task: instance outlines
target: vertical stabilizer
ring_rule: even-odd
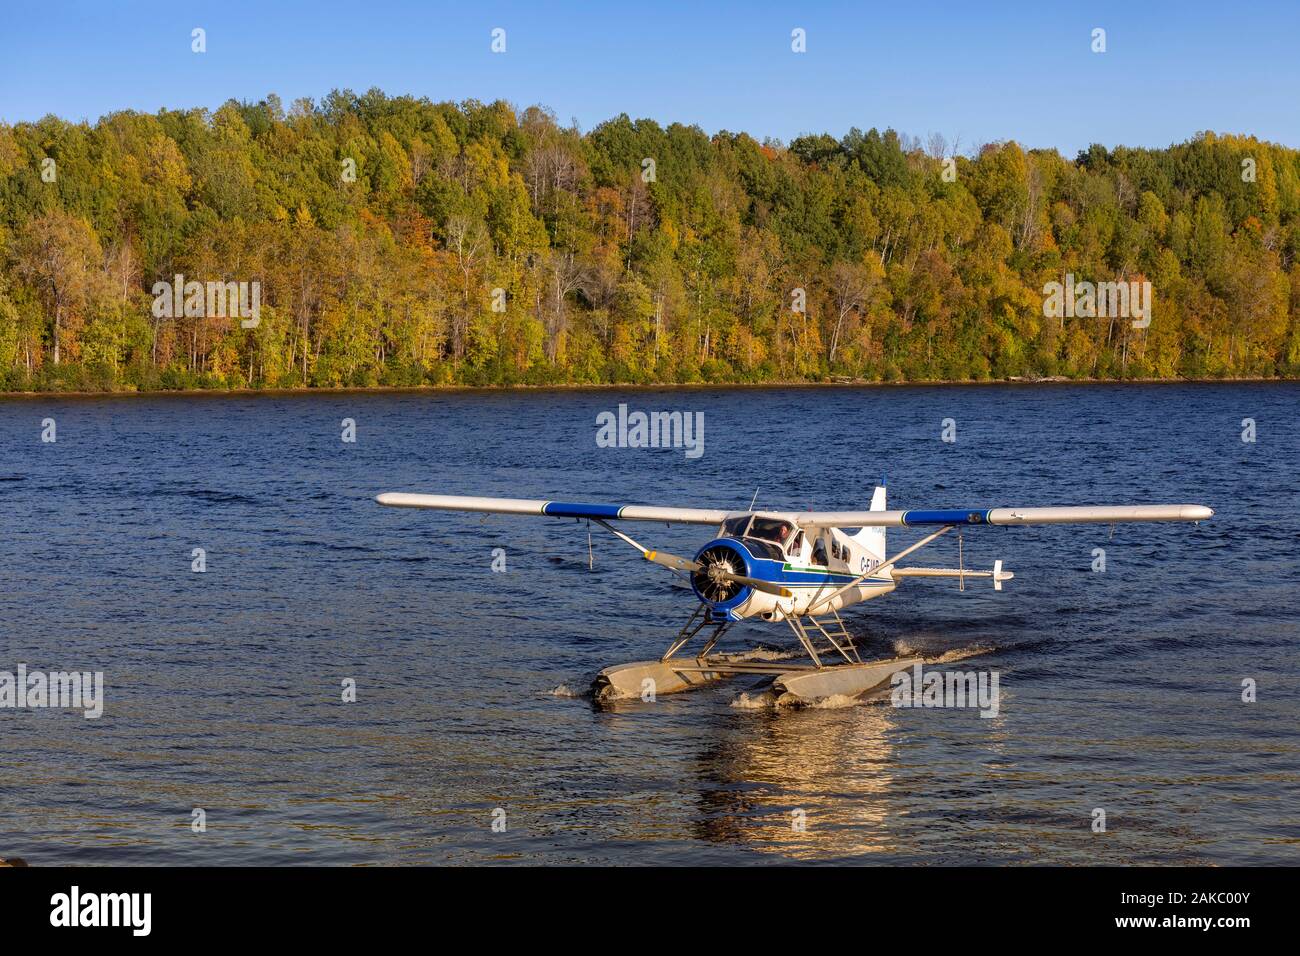
[[[886,510],[886,487],[883,483],[883,479],[881,484],[875,487],[869,510],[874,511],[882,511]]]
[[[882,527],[875,528],[867,527],[861,529],[855,537],[856,541],[866,548],[873,557],[883,561],[885,557],[886,539],[886,529]],[[884,477],[880,484],[875,487],[870,506],[870,511],[883,511],[887,509],[887,494]]]

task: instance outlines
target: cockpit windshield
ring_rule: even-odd
[[[728,537],[743,537],[752,517],[748,515],[726,519],[722,525],[722,535]]]
[[[771,542],[783,547],[795,530],[794,524],[780,519],[755,516],[748,532],[748,537]]]
[[[776,518],[753,515],[741,515],[723,520],[720,536],[746,539],[752,542],[762,542],[765,546],[763,550],[773,559],[782,559],[784,551],[792,540],[797,530],[793,523]]]

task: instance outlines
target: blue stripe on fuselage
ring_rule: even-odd
[[[557,502],[548,502],[543,506],[542,513],[548,516],[580,518],[602,518],[617,519],[623,506],[614,505],[587,503]]]
[[[753,560],[752,576],[759,579],[786,586],[801,587],[841,587],[854,581],[858,576],[850,573],[829,571],[794,571],[784,569],[785,562],[757,558]],[[858,583],[863,586],[892,583],[881,580],[868,578]]]
[[[854,578],[850,577],[843,580],[835,580],[827,577],[821,581],[793,581],[785,579],[781,579],[775,582],[787,588],[829,588],[833,589],[842,587],[855,582]],[[864,587],[892,585],[894,581],[888,581],[878,578],[866,578],[856,582],[855,587]]]
[[[819,571],[795,571],[786,569],[786,561],[762,557],[754,553],[755,543],[741,539],[726,537],[715,540],[743,549],[749,556],[749,575],[760,580],[791,587],[841,587],[854,581],[859,576],[851,572]],[[859,582],[859,586],[892,585],[894,582],[875,578],[868,578]],[[711,547],[715,542],[710,542],[705,548]]]

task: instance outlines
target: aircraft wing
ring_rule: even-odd
[[[1179,521],[1198,521],[1210,518],[1214,511],[1201,505],[1176,504],[1172,505],[1139,505],[1060,507],[881,510],[877,511],[763,512],[785,518],[804,528],[902,527],[948,525],[985,525],[1006,526],[1056,524]],[[560,501],[390,492],[378,495],[376,501],[385,506],[584,519],[625,520],[691,524],[718,525],[728,516],[745,514],[749,511]]]
[[[1180,521],[1198,521],[1210,518],[1214,513],[1212,509],[1200,505],[1175,504],[1171,505],[1133,505],[1105,506],[947,509],[936,510],[814,512],[791,513],[785,516],[804,528],[901,527],[945,525],[986,525],[1007,526],[1057,524]]]
[[[612,520],[625,520],[714,525],[719,525],[728,515],[745,513],[726,510],[571,502],[485,497],[400,493],[385,493],[377,496],[378,503],[388,506],[505,514]]]

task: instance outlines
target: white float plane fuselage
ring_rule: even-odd
[[[839,527],[800,527],[797,514],[757,511],[730,516],[720,524],[718,536],[700,549],[693,560],[702,567],[691,574],[692,587],[699,599],[709,606],[709,620],[717,622],[756,617],[766,621],[780,621],[814,611],[827,613],[892,592],[898,586],[893,567],[883,567],[886,557],[886,528],[866,525],[853,533]],[[735,575],[780,586],[785,595],[710,573],[716,567]],[[876,488],[871,511],[885,512],[885,487]]]

